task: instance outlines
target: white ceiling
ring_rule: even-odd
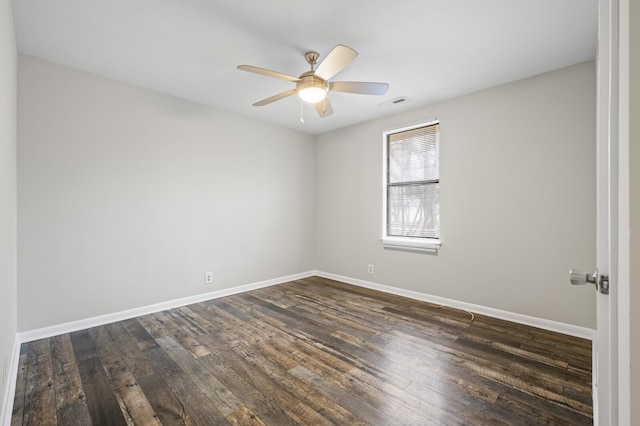
[[[317,134],[374,118],[593,59],[596,51],[597,25],[597,0],[326,0],[314,2],[291,0],[13,0],[18,51],[23,53],[311,134]],[[305,124],[300,123],[300,100],[294,96],[263,107],[252,107],[254,102],[294,87],[294,83],[236,70],[237,65],[248,64],[297,76],[309,68],[302,55],[309,50],[318,50],[322,58],[338,43],[352,47],[361,55],[332,80],[387,81],[391,89],[383,96],[330,93],[334,114],[325,118],[319,118],[311,105],[304,106]],[[390,110],[377,105],[402,96],[409,101]]]

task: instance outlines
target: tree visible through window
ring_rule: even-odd
[[[422,239],[439,239],[440,235],[439,216],[439,123],[435,122],[406,130],[386,133],[385,147],[386,161],[386,236]]]

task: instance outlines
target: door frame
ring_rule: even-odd
[[[630,93],[630,0],[617,0],[619,4],[618,9],[619,16],[618,25],[618,157],[618,233],[617,237],[618,247],[618,281],[617,338],[618,344],[617,357],[618,375],[617,402],[618,420],[620,425],[631,425],[631,382],[630,313],[630,304],[631,296],[630,291],[631,277],[630,273],[631,263],[630,242]]]
[[[596,266],[600,274],[607,274],[609,278],[610,290],[608,295],[596,293],[597,328],[594,343],[593,388],[593,406],[594,426],[617,425],[617,341],[618,337],[617,316],[617,238],[618,138],[617,118],[618,106],[618,8],[619,0],[598,0],[598,41],[596,65],[597,69],[596,142],[596,215],[597,219],[596,240]]]
[[[610,295],[597,294],[598,322],[593,370],[594,390],[594,425],[599,426],[618,425],[625,426],[631,424],[630,377],[630,234],[629,123],[630,55],[629,45],[630,39],[629,0],[599,0],[597,79],[598,100],[597,111],[597,157],[598,177],[597,182],[598,214],[597,249],[598,267],[610,274]]]

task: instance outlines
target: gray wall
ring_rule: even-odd
[[[640,3],[630,1],[630,74],[630,197],[630,208],[631,250],[630,255],[631,265],[630,296],[631,318],[630,322],[631,354],[631,424],[636,426],[640,424],[640,396],[640,246]]]
[[[316,140],[317,269],[331,273],[580,326],[595,328],[595,293],[592,288],[577,288],[569,286],[568,271],[571,267],[591,269],[595,263],[595,63],[589,62],[333,132],[320,135]],[[441,121],[441,222],[443,246],[437,256],[382,249],[381,241],[382,151],[382,131],[428,120],[435,117]],[[367,264],[374,264],[375,274],[367,274]]]
[[[28,330],[314,269],[585,327],[595,327],[594,292],[589,288],[571,288],[566,274],[570,267],[589,269],[595,262],[595,172],[595,65],[590,62],[319,136],[313,137],[204,107],[30,57],[19,56],[19,137],[19,330]],[[381,164],[381,131],[435,118],[442,122],[442,248],[438,256],[383,250],[380,242]],[[214,286],[203,286],[203,273],[214,271]],[[367,263],[375,264],[375,275],[366,274]]]
[[[20,56],[18,90],[18,214],[19,330],[24,331],[311,270],[314,265],[314,148],[311,136],[215,110],[30,57]],[[204,272],[213,271],[214,285],[204,286]]]
[[[16,271],[16,210],[17,206],[16,195],[16,87],[17,57],[11,6],[10,0],[0,0],[0,380],[2,384],[0,388],[0,407],[4,399],[4,395],[8,380],[3,380],[4,375],[2,370],[5,355],[10,362],[16,330],[16,288],[17,284]]]

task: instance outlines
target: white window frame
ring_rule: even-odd
[[[383,163],[382,172],[382,227],[381,240],[384,248],[423,252],[437,252],[440,248],[442,243],[441,238],[441,229],[440,232],[440,238],[429,238],[407,237],[388,236],[387,233],[387,170],[387,145],[388,135],[411,130],[436,124],[439,124],[439,120],[434,118],[428,121],[400,128],[396,128],[384,131],[382,138]],[[438,162],[440,162],[439,153],[439,149],[440,141],[438,141]]]

